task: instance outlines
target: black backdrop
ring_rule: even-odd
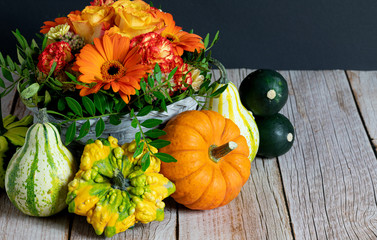
[[[191,0],[187,1],[167,0],[154,0],[154,6],[161,6],[164,11],[172,13],[178,26],[182,26],[186,30],[194,29],[195,33],[204,37],[208,32],[212,36],[220,29],[220,40],[213,50],[213,56],[222,61],[227,68],[269,68],[281,70],[294,69],[351,69],[368,70],[377,69],[377,1],[373,0],[279,0],[239,0],[235,1],[219,0],[215,1]],[[75,0],[56,1],[46,0],[31,1],[27,0],[16,0],[10,1],[0,0],[0,51],[4,54],[15,56],[15,40],[10,31],[17,28],[29,39],[33,38],[38,31],[43,21],[52,20],[56,17],[65,15],[72,10],[81,10],[91,1]]]

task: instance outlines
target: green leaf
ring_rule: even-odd
[[[120,117],[117,115],[110,115],[109,120],[110,124],[115,125],[119,125],[121,122]]]
[[[137,145],[138,145],[141,139],[141,132],[136,132],[135,135],[135,141]]]
[[[46,90],[45,92],[44,101],[44,106],[45,106],[51,101],[51,97],[50,93]]]
[[[170,155],[166,153],[156,153],[153,155],[161,160],[161,161],[169,163],[170,162],[177,162],[177,160],[173,157]]]
[[[15,67],[14,63],[10,57],[9,54],[6,58],[8,64],[11,71],[15,71]]]
[[[76,114],[82,117],[83,115],[82,108],[80,104],[74,99],[70,97],[67,97],[65,98],[70,109]]]
[[[162,110],[166,112],[167,111],[166,102],[164,98],[163,100],[162,100],[160,105]]]
[[[65,143],[65,145],[68,145],[74,140],[76,132],[76,121],[74,121],[67,129]]]
[[[220,94],[224,92],[227,87],[227,84],[225,84],[225,85],[221,87],[211,94],[210,97],[215,97],[213,98],[219,97]]]
[[[56,63],[55,59],[52,65],[48,75],[47,78],[51,77],[55,70],[57,65],[57,61]]]
[[[162,77],[161,69],[160,68],[158,64],[156,64],[154,70],[154,76],[157,82],[160,83],[161,83]]]
[[[168,80],[172,79],[178,68],[179,67],[175,67],[169,74],[168,76]]]
[[[102,118],[100,118],[97,122],[95,128],[96,136],[97,138],[101,136],[105,128],[105,124]]]
[[[166,135],[166,132],[162,130],[158,129],[153,129],[149,130],[143,133],[147,136],[151,138],[157,138],[161,136]]]
[[[90,127],[90,121],[88,120],[81,126],[80,130],[79,135],[77,138],[77,140],[78,140],[84,137],[89,133]]]
[[[116,104],[115,108],[116,112],[119,112],[126,106],[128,105],[122,100],[120,100],[119,103]]]
[[[208,33],[205,38],[204,41],[204,46],[206,49],[209,43],[209,40],[210,34]]]
[[[152,99],[150,95],[146,94],[145,96],[144,94],[144,99],[147,103],[152,104]]]
[[[149,75],[148,78],[148,84],[152,89],[154,86],[154,82],[155,84],[153,77],[152,79]]]
[[[16,38],[22,49],[25,49],[28,45],[26,40],[20,33],[18,29],[17,28],[16,32],[12,32],[13,34]]]
[[[137,118],[133,118],[132,123],[131,121],[131,125],[133,128],[137,128],[138,124],[138,122]]]
[[[42,50],[44,50],[46,48],[47,44],[48,37],[44,37],[42,44]]]
[[[17,49],[17,56],[18,60],[21,65],[23,64],[25,60],[22,56],[19,49]]]
[[[156,140],[155,140],[149,143],[149,145],[150,145],[158,149],[162,148],[169,145],[171,142],[166,140],[158,139]]]
[[[140,82],[140,86],[143,92],[146,92],[146,86],[147,86],[144,80],[142,79]]]
[[[148,114],[152,111],[153,107],[152,105],[148,105],[146,106],[140,110],[137,114],[137,116],[144,116]]]
[[[59,111],[64,111],[66,107],[65,100],[61,98],[59,98],[57,106]]]
[[[106,106],[106,98],[102,95],[104,94],[98,93],[96,94],[94,94],[94,103],[98,111],[102,114],[106,113],[105,112]]]
[[[164,93],[163,95],[161,92],[153,92],[153,94],[156,98],[161,100],[164,99],[165,99]]]
[[[0,78],[0,87],[5,88],[5,84],[2,78]]]
[[[22,98],[27,99],[32,97],[38,93],[39,89],[39,87],[40,87],[38,83],[34,83],[32,84],[22,91],[20,94]]]
[[[0,53],[0,61],[1,65],[5,66],[6,64],[5,60],[1,52]]]
[[[148,151],[146,154],[144,154],[141,160],[142,171],[144,171],[145,172],[148,168],[150,165],[150,155]]]
[[[144,141],[142,142],[139,144],[138,144],[134,153],[133,156],[135,158],[140,155],[143,151],[145,141],[144,143]]]
[[[142,126],[146,128],[151,128],[156,127],[162,123],[163,121],[159,119],[149,119],[145,120],[145,121],[141,123],[141,127]]]
[[[88,113],[93,116],[95,115],[95,110],[96,112],[95,106],[93,102],[89,97],[85,96],[83,98],[82,96],[82,101],[85,108]]]

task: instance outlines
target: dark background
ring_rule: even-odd
[[[243,0],[233,1],[219,0],[215,1],[191,0],[186,1],[168,0],[156,0],[152,3],[157,7],[161,6],[164,11],[172,13],[177,25],[188,31],[192,29],[204,38],[208,32],[213,36],[220,29],[220,40],[213,49],[213,56],[219,59],[228,68],[270,68],[280,70],[297,70],[336,69],[377,70],[377,0],[309,0],[305,1],[299,0]],[[29,39],[34,38],[44,21],[68,14],[71,10],[82,10],[90,1],[75,0],[55,1],[47,0],[29,1],[23,0],[8,1],[0,0],[0,51],[5,55],[15,56],[15,39],[10,32],[17,28]]]

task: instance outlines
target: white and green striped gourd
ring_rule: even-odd
[[[231,119],[240,129],[241,134],[246,138],[248,146],[250,151],[249,156],[250,161],[253,161],[257,153],[259,145],[259,133],[253,114],[249,111],[242,105],[237,87],[232,82],[227,79],[226,71],[224,67],[221,63],[214,59],[212,59],[213,63],[219,68],[221,75],[220,79],[216,81],[216,84],[213,92],[228,84],[224,92],[222,92],[218,97],[208,98],[203,109],[207,109],[215,111],[219,113],[225,117]]]
[[[70,151],[62,144],[60,136],[56,127],[47,121],[47,116],[46,109],[41,109],[38,114],[37,118],[37,122],[30,127],[27,132],[24,145],[15,153],[10,162],[6,171],[5,182],[5,186],[8,197],[15,206],[25,214],[33,216],[49,216],[57,213],[67,207],[65,202],[68,190],[68,183],[73,179],[76,172],[76,164]]]

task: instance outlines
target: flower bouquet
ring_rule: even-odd
[[[192,32],[186,32],[176,25],[172,15],[139,0],[95,0],[81,11],[73,11],[64,17],[57,18],[53,21],[46,21],[41,28],[40,44],[35,40],[28,42],[17,29],[13,34],[18,41],[17,52],[18,63],[0,53],[0,66],[7,83],[0,79],[1,98],[16,88],[24,104],[35,113],[37,121],[26,133],[26,125],[21,135],[25,144],[13,155],[8,167],[0,167],[0,175],[5,175],[5,188],[13,204],[27,214],[35,216],[48,216],[57,212],[68,204],[68,211],[85,216],[98,234],[110,236],[125,230],[137,222],[145,223],[163,219],[164,199],[176,190],[174,183],[159,173],[161,162],[176,162],[171,154],[158,150],[170,145],[170,141],[162,138],[168,133],[158,127],[173,116],[181,112],[203,106],[206,99],[222,94],[227,87],[226,82],[221,84],[211,83],[210,63],[223,69],[222,65],[212,58],[210,50],[218,39],[218,32],[211,42],[208,35],[203,39]],[[64,150],[65,146],[74,142],[86,146],[82,151],[78,172],[71,153]],[[232,130],[224,136],[240,139],[238,128],[227,123],[226,127]],[[218,147],[211,144],[211,151],[225,153],[226,144]],[[245,154],[246,167],[250,165],[247,147],[239,147]],[[35,172],[18,174],[18,169],[27,169]],[[34,180],[39,178],[49,179],[34,185]],[[30,182],[27,192],[23,182]],[[238,145],[232,142],[230,152]],[[35,156],[38,148],[42,149],[39,155]],[[231,121],[220,118],[219,122]],[[239,143],[246,146],[246,140]],[[63,144],[58,134],[62,134]],[[58,166],[66,170],[58,171]],[[57,177],[65,171],[65,176]],[[229,201],[237,195],[231,195]],[[56,207],[59,199],[59,209]],[[31,169],[30,162],[34,164]]]
[[[35,112],[40,108],[47,108],[50,120],[60,127],[66,145],[79,141],[83,144],[89,139],[95,137],[106,137],[114,133],[125,134],[118,136],[127,140],[134,138],[134,134],[144,127],[155,127],[179,112],[195,108],[208,93],[212,93],[213,87],[210,83],[209,63],[211,59],[209,50],[218,39],[218,33],[209,45],[209,34],[204,40],[194,33],[183,31],[175,22],[172,15],[154,7],[140,0],[133,1],[127,0],[95,0],[81,11],[73,11],[64,17],[57,18],[53,21],[46,21],[41,28],[41,46],[34,40],[29,44],[17,29],[14,34],[18,41],[17,57],[20,63],[15,63],[8,55],[5,59],[1,54],[0,59],[3,76],[12,83],[4,90],[3,96],[16,86],[25,105]],[[12,79],[11,72],[18,76],[17,80]],[[112,129],[110,125],[120,126]],[[128,131],[132,125],[134,131]],[[159,115],[166,115],[159,120]],[[148,116],[153,111],[153,117]],[[139,118],[143,117],[144,123]]]

